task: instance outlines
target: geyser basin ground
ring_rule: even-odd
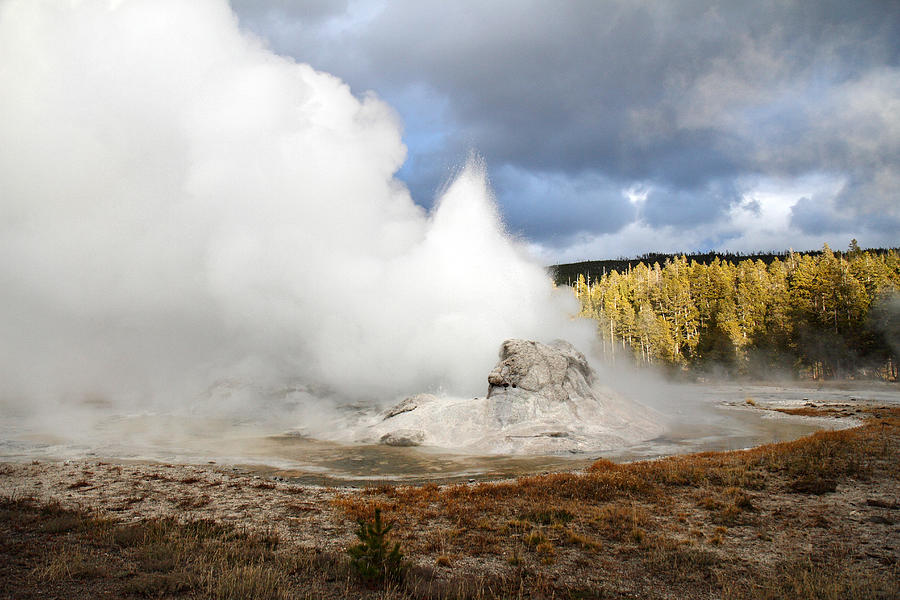
[[[900,404],[900,393],[896,385],[850,384],[815,386],[758,384],[673,384],[672,425],[662,436],[609,452],[518,457],[472,455],[430,449],[347,444],[319,441],[286,433],[278,424],[248,419],[219,419],[181,414],[110,415],[95,406],[76,430],[64,435],[58,428],[10,416],[0,426],[0,461],[85,458],[182,463],[203,463],[210,461],[315,483],[368,482],[381,480],[420,481],[447,481],[470,478],[499,478],[528,473],[582,468],[600,456],[617,460],[631,460],[700,451],[736,449],[798,438],[818,429],[846,427],[852,423],[845,419],[799,417],[763,410],[763,406],[798,407],[807,404]],[[756,408],[747,404],[748,397],[756,403]]]
[[[0,505],[6,518],[0,520],[0,589],[14,589],[25,595],[65,597],[158,596],[175,585],[190,596],[216,589],[278,589],[265,597],[427,599],[458,591],[485,598],[536,597],[671,598],[726,598],[837,597],[898,598],[897,464],[900,457],[900,408],[866,408],[862,426],[744,452],[711,453],[618,465],[601,459],[585,473],[556,473],[481,484],[407,486],[379,485],[362,489],[304,485],[215,465],[125,464],[96,460],[0,463]],[[346,549],[355,542],[356,519],[371,519],[377,506],[395,525],[391,533],[412,569],[397,588],[372,590],[355,581],[346,567]],[[191,560],[160,562],[160,548]]]

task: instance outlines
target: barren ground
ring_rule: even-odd
[[[869,407],[864,425],[746,451],[701,454],[619,465],[600,460],[586,472],[538,475],[498,482],[440,486],[385,486],[361,489],[315,487],[261,477],[230,467],[88,461],[0,463],[0,598],[147,597],[228,598],[455,598],[459,597],[656,598],[897,598],[900,590],[900,409]],[[396,524],[390,536],[400,544],[407,566],[402,582],[363,585],[348,564],[345,549],[355,542],[356,519],[371,519],[376,508]],[[802,409],[815,417],[841,415],[842,409],[834,406]]]

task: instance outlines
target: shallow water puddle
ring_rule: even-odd
[[[542,456],[474,456],[431,449],[339,444],[283,432],[285,423],[262,423],[247,419],[207,418],[194,415],[103,415],[68,435],[38,422],[7,418],[0,429],[0,460],[60,459],[94,457],[107,459],[194,463],[214,462],[263,475],[279,476],[308,483],[337,484],[370,484],[384,481],[416,483],[427,481],[449,481],[493,479],[549,471],[581,469],[600,457],[624,461],[703,451],[730,450],[795,439],[821,429],[851,426],[854,420],[798,417],[761,409],[762,406],[783,407],[824,404],[900,403],[897,386],[834,386],[826,388],[750,385],[716,385],[688,384],[673,386],[674,394],[670,407],[657,406],[671,422],[663,436],[609,452]],[[756,406],[747,404],[748,397]]]

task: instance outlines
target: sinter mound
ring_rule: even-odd
[[[423,445],[485,453],[544,453],[598,451],[620,447],[659,435],[663,427],[653,412],[597,384],[595,374],[582,353],[565,341],[556,341],[548,345],[533,341],[513,339],[504,342],[500,349],[500,361],[488,376],[487,396],[470,399],[439,398],[430,394],[421,394],[407,398],[383,414],[380,421],[363,430],[362,440],[397,446],[414,446]]]

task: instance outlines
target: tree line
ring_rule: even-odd
[[[900,335],[900,256],[898,249],[861,250],[854,239],[846,252],[833,252],[826,244],[821,252],[769,254],[766,261],[756,256],[731,260],[715,256],[706,263],[683,255],[668,257],[661,263],[640,261],[623,269],[604,270],[601,274],[579,273],[573,287],[581,306],[580,316],[596,320],[603,351],[615,358],[625,352],[643,363],[664,365],[679,370],[709,370],[723,368],[734,374],[766,376],[776,369],[815,379],[842,377],[876,377],[897,380],[897,346]]]
[[[635,267],[641,262],[651,266],[655,261],[661,264],[682,256],[690,262],[696,262],[707,265],[717,258],[725,262],[738,262],[749,259],[762,261],[767,265],[777,259],[784,261],[792,251],[755,252],[750,254],[727,252],[661,253],[652,252],[643,254],[637,257],[595,260],[553,265],[548,268],[556,284],[573,286],[580,274],[589,279],[599,278],[608,271],[616,270],[622,272]],[[869,248],[865,252],[880,255],[893,251],[889,248]],[[813,256],[821,255],[821,249],[801,252]],[[840,257],[843,252],[835,250],[835,254]]]

